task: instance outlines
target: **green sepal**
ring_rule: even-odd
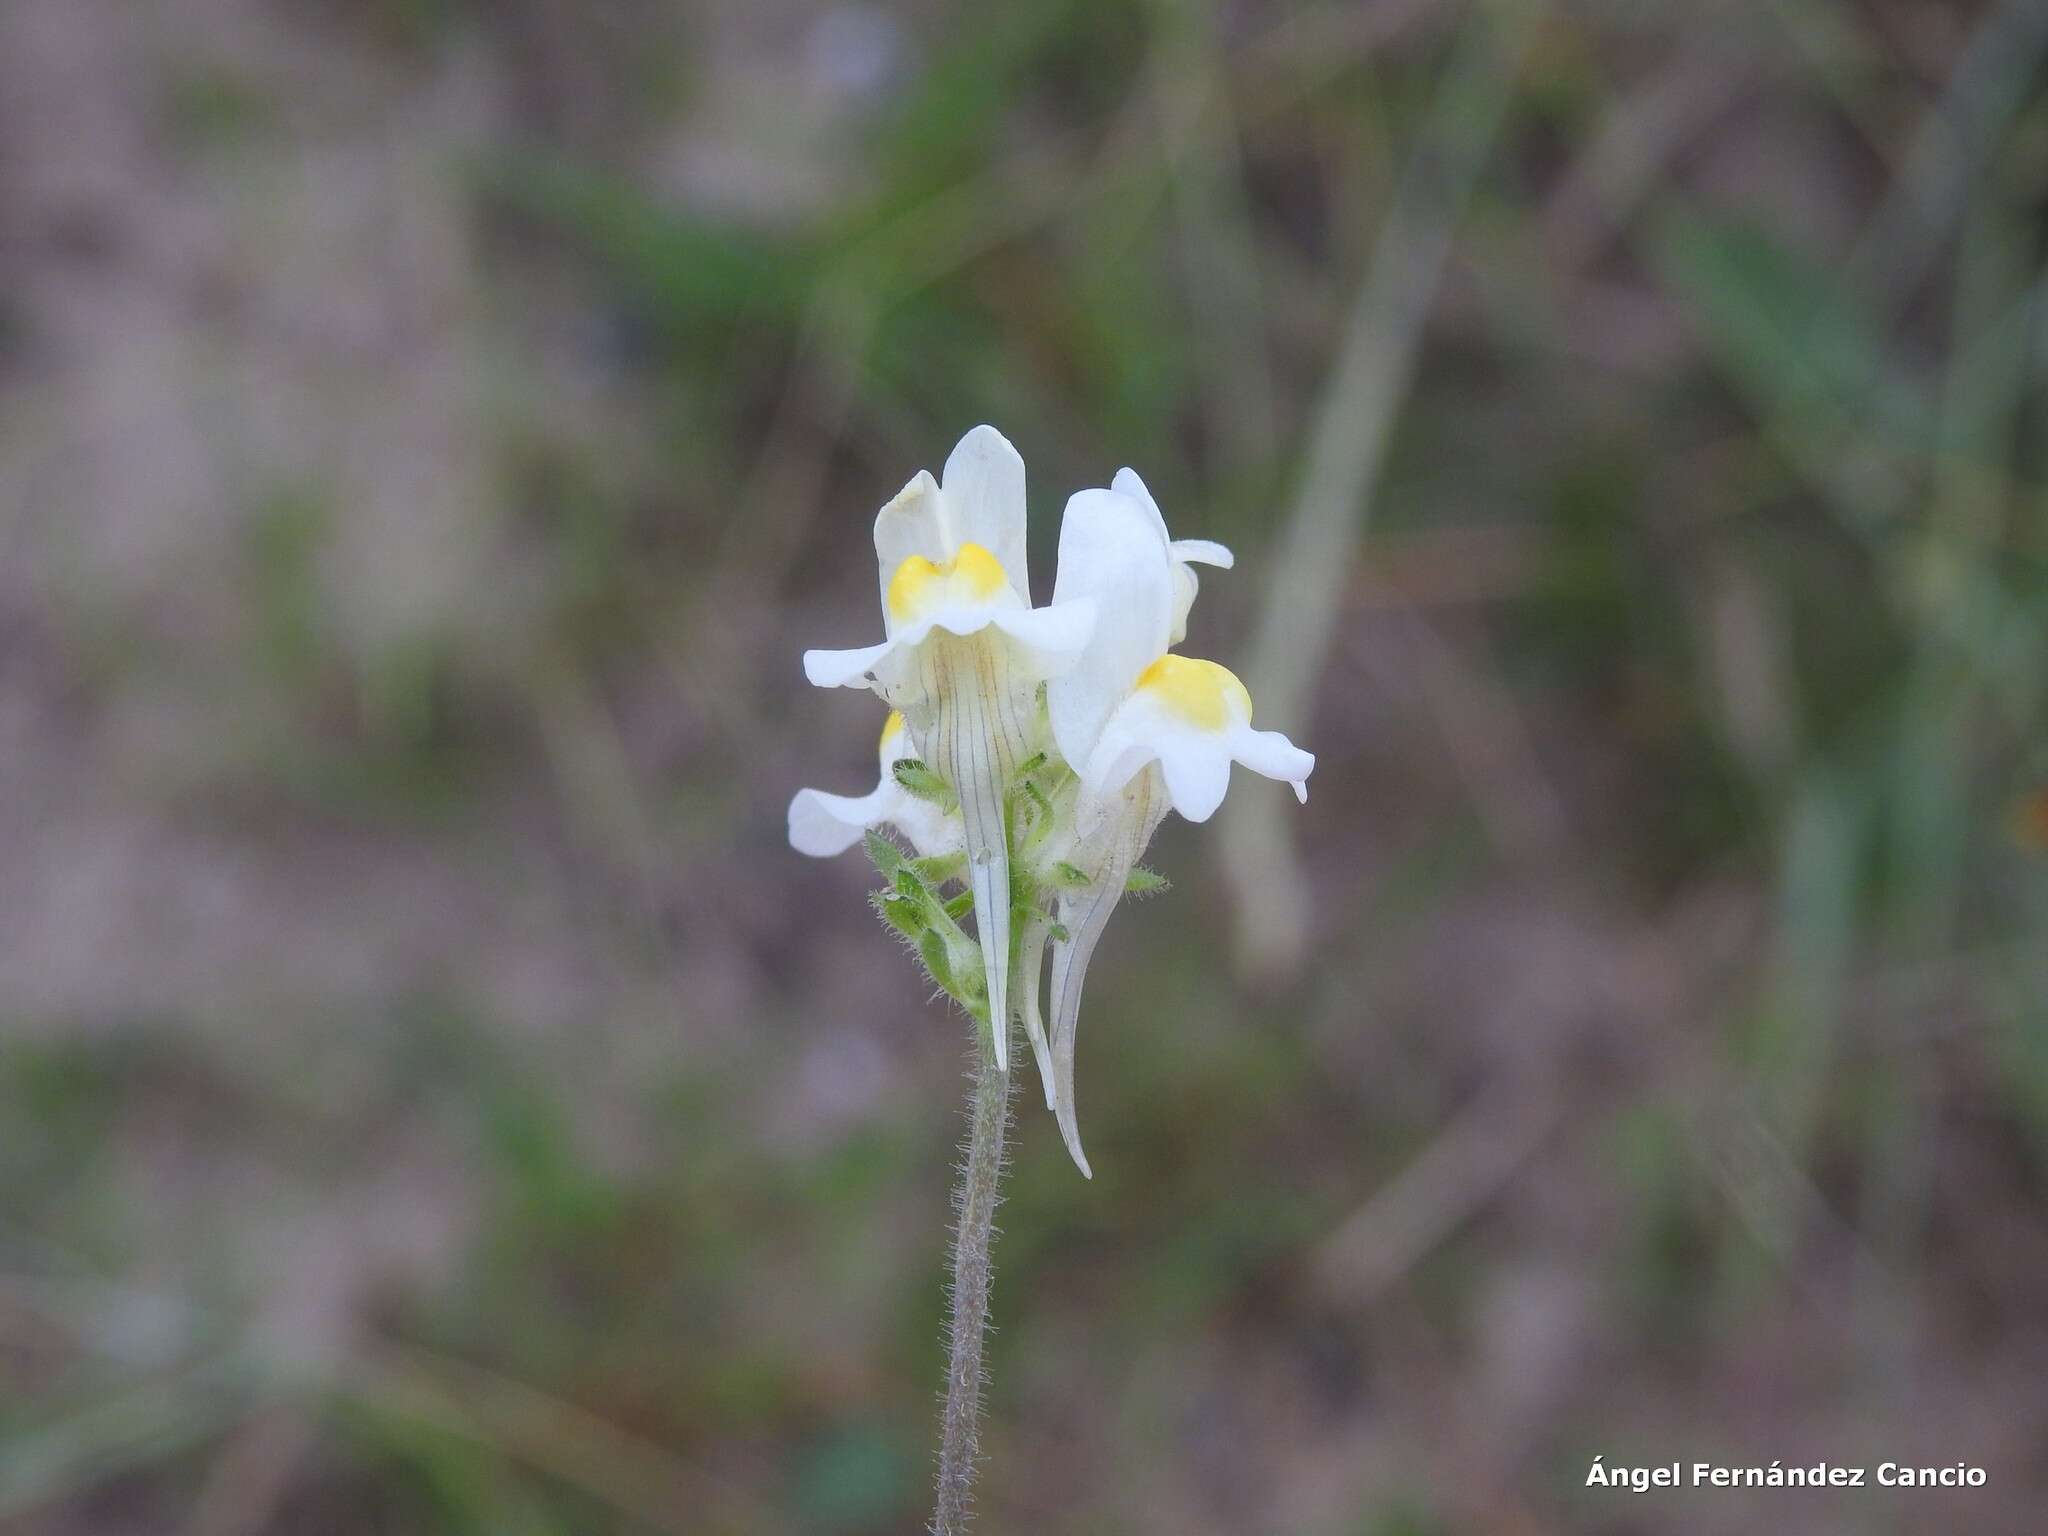
[[[894,891],[882,890],[874,893],[872,903],[880,916],[894,929],[911,941],[918,942],[929,930],[924,920],[921,903],[904,897]]]
[[[958,797],[945,779],[917,759],[902,759],[893,765],[893,775],[900,786],[913,795],[936,805],[944,812],[950,812],[958,807]]]
[[[949,995],[959,998],[959,990],[955,981],[945,937],[936,930],[927,929],[917,941],[919,956],[933,982]]]
[[[894,871],[893,882],[896,891],[903,899],[914,901],[921,906],[933,901],[932,893],[911,863],[903,862]]]
[[[880,874],[886,879],[893,881],[898,868],[904,861],[903,853],[894,841],[877,831],[870,829],[864,835],[865,851]]]
[[[955,853],[914,858],[908,862],[923,881],[936,888],[950,881],[964,879],[966,862],[964,853]]]
[[[1022,789],[1025,795],[1031,802],[1041,822],[1049,822],[1053,818],[1054,812],[1052,804],[1034,782],[1027,779],[1022,783]]]
[[[1163,892],[1171,887],[1167,878],[1155,871],[1143,866],[1134,866],[1126,880],[1125,889],[1127,893],[1141,898]]]
[[[985,989],[977,944],[960,928],[958,918],[972,909],[972,893],[963,893],[950,902],[941,899],[923,877],[917,860],[903,859],[896,865],[891,886],[875,892],[871,900],[884,920],[910,941],[934,984],[979,1019],[986,1014]]]
[[[926,930],[917,943],[919,957],[933,982],[977,1019],[986,1020],[986,986],[981,977],[979,967],[971,963],[979,956],[971,944],[963,946],[959,965],[946,935],[933,928]]]
[[[1027,783],[1025,787],[1027,797],[1033,804],[1034,813],[1031,818],[1031,825],[1019,844],[1019,855],[1029,856],[1034,853],[1047,839],[1056,826],[1057,814],[1053,805],[1035,785]]]

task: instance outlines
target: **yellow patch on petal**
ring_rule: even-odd
[[[1220,731],[1230,723],[1230,706],[1233,701],[1247,722],[1251,716],[1251,697],[1241,681],[1225,667],[1210,661],[1167,654],[1152,663],[1138,678],[1137,689],[1150,692],[1162,705],[1188,723],[1204,730]]]
[[[900,755],[894,749],[894,744],[899,742],[908,725],[902,712],[892,710],[884,723],[878,744],[878,750],[886,761],[893,760]]]
[[[999,560],[986,547],[967,541],[951,560],[938,564],[915,554],[904,560],[890,578],[885,600],[890,615],[899,622],[911,622],[939,607],[950,604],[986,602],[1008,586],[1008,578]]]

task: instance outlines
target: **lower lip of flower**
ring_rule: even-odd
[[[1235,703],[1247,723],[1251,716],[1251,702],[1247,689],[1231,671],[1214,662],[1168,654],[1157,659],[1138,677],[1136,689],[1150,693],[1169,711],[1190,725],[1210,731],[1221,731],[1230,722],[1230,704]]]

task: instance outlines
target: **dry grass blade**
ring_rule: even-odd
[[[700,1536],[719,1531],[766,1533],[782,1528],[774,1512],[751,1494],[611,1424],[589,1410],[494,1371],[449,1357],[394,1345],[360,1361],[338,1385],[381,1410],[416,1417],[463,1436],[489,1442],[530,1465],[589,1492],[613,1508],[654,1529],[680,1536]]]
[[[2031,100],[2037,66],[2048,47],[2048,7],[2035,0],[2009,0],[1978,26],[1936,102],[1926,113],[1903,166],[1850,262],[1851,275],[1901,307],[1968,206],[1977,176],[2007,124]]]
[[[1395,196],[1370,270],[1356,298],[1307,449],[1307,468],[1274,556],[1249,670],[1250,687],[1268,722],[1287,728],[1302,721],[1331,639],[1391,426],[1408,389],[1426,317],[1456,224],[1505,114],[1535,18],[1533,8],[1475,6]],[[1234,803],[1223,819],[1223,854],[1237,903],[1239,968],[1255,974],[1287,974],[1301,962],[1308,901],[1278,796],[1251,796]]]
[[[1562,1107],[1555,1095],[1538,1096],[1517,1080],[1483,1096],[1446,1129],[1410,1165],[1327,1238],[1316,1256],[1314,1274],[1318,1287],[1331,1298],[1357,1307],[1369,1304],[1416,1265],[1505,1186],[1560,1124]]]

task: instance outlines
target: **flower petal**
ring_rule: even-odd
[[[1168,552],[1176,562],[1203,564],[1226,570],[1234,567],[1234,554],[1225,545],[1209,540],[1188,539],[1171,541]]]
[[[1155,532],[1156,513],[1120,490],[1085,490],[1068,499],[1062,522],[1054,605],[1090,600],[1096,605],[1096,622],[1086,648],[1070,671],[1052,680],[1046,697],[1056,744],[1070,764],[1085,764],[1111,713],[1130,693],[1141,671],[1166,648],[1173,601],[1172,577],[1163,540]]]
[[[1020,660],[1034,679],[1056,678],[1068,672],[1082,659],[1100,617],[1100,606],[1087,598],[1055,602],[1043,608],[1007,609],[995,614],[990,622],[1013,640],[1022,653]]]
[[[1119,469],[1112,479],[1110,489],[1127,496],[1139,503],[1149,516],[1149,520],[1162,544],[1170,542],[1170,535],[1158,504],[1136,471],[1127,466]]]
[[[883,820],[901,832],[911,843],[915,852],[922,857],[958,853],[962,847],[962,833],[959,819],[942,811],[935,805],[899,790],[885,809]]]
[[[917,555],[936,564],[949,559],[955,551],[948,547],[942,514],[940,488],[928,471],[921,470],[877,515],[873,533],[879,568],[885,623],[888,617],[887,590],[891,578],[905,560]]]
[[[1206,540],[1178,540],[1168,545],[1175,582],[1175,602],[1170,637],[1173,644],[1180,644],[1186,637],[1188,615],[1199,592],[1199,580],[1191,565],[1198,563],[1229,570],[1234,564],[1234,556],[1224,545]]]
[[[870,674],[888,658],[896,646],[894,641],[885,641],[877,645],[847,650],[810,649],[804,653],[804,667],[807,678],[814,686],[827,687],[843,686],[866,687],[872,684]]]
[[[914,759],[915,751],[910,743],[905,719],[900,711],[892,710],[886,718],[878,739],[877,747],[879,772],[884,783],[890,780],[895,762]]]
[[[1282,733],[1244,728],[1233,733],[1229,750],[1235,761],[1269,778],[1289,783],[1294,788],[1298,802],[1305,803],[1307,796],[1306,781],[1312,772],[1316,761],[1314,754],[1298,748]]]
[[[992,426],[981,425],[964,435],[947,459],[942,476],[944,520],[953,543],[948,554],[965,542],[979,543],[997,557],[1019,596],[1029,605],[1030,592],[1026,550],[1026,475],[1023,460],[1007,439]]]
[[[879,787],[873,794],[857,797],[839,796],[808,787],[799,791],[789,804],[787,820],[789,842],[797,851],[813,857],[831,857],[840,854],[860,840],[864,833],[887,819],[886,791]]]
[[[889,644],[909,654],[924,645],[936,631],[963,638],[974,636],[991,627],[1015,643],[1006,647],[1016,665],[1020,682],[1032,684],[1069,670],[1084,651],[1095,622],[1096,604],[1087,600],[1057,603],[1038,609],[1024,608],[1013,598],[1003,601],[983,603],[950,603],[927,612],[898,630]],[[807,672],[811,655],[854,657],[862,652],[828,653],[806,653]],[[850,685],[865,685],[865,675],[852,678]]]
[[[914,758],[916,749],[911,742],[903,714],[893,711],[886,722],[879,741],[880,777],[877,793],[881,800],[881,818],[907,837],[920,857],[959,852],[963,843],[959,818],[941,809],[939,805],[909,792],[894,777],[895,763]]]
[[[1186,639],[1188,615],[1199,592],[1199,580],[1192,567],[1184,563],[1175,563],[1171,565],[1174,593],[1171,622],[1169,630],[1169,644],[1178,645]]]
[[[933,632],[940,630],[959,637],[973,636],[996,622],[1002,614],[1030,611],[1013,606],[984,602],[951,602],[927,610],[897,631],[896,643],[910,649],[922,645]]]
[[[1159,762],[1173,807],[1189,822],[1205,822],[1216,812],[1228,790],[1231,762],[1227,744],[1204,733],[1173,731],[1159,741]]]
[[[1206,540],[1172,540],[1161,510],[1141,478],[1130,467],[1123,467],[1114,477],[1110,488],[1129,497],[1143,506],[1160,542],[1166,547],[1172,572],[1173,602],[1168,644],[1179,644],[1185,637],[1188,614],[1199,591],[1199,580],[1189,567],[1192,562],[1228,569],[1234,565],[1234,556],[1224,545]]]
[[[878,740],[878,787],[866,796],[841,796],[810,788],[801,789],[790,803],[787,820],[789,840],[797,851],[816,857],[833,857],[857,843],[865,831],[884,825],[894,826],[909,839],[920,856],[958,851],[961,841],[958,819],[904,789],[894,776],[894,764],[914,756],[903,715],[891,712]]]
[[[1140,692],[1129,695],[1115,709],[1101,731],[1091,752],[1080,761],[1079,772],[1085,788],[1094,795],[1107,796],[1120,792],[1133,776],[1159,757],[1159,742],[1173,727],[1150,694]]]
[[[1227,789],[1232,761],[1293,785],[1298,799],[1306,800],[1305,782],[1316,760],[1279,733],[1250,728],[1250,698],[1234,675],[1212,663],[1169,654],[1146,669],[1135,692],[1111,715],[1081,773],[1090,794],[1112,794],[1148,763],[1158,761],[1173,808],[1190,821],[1204,821],[1214,814]]]

